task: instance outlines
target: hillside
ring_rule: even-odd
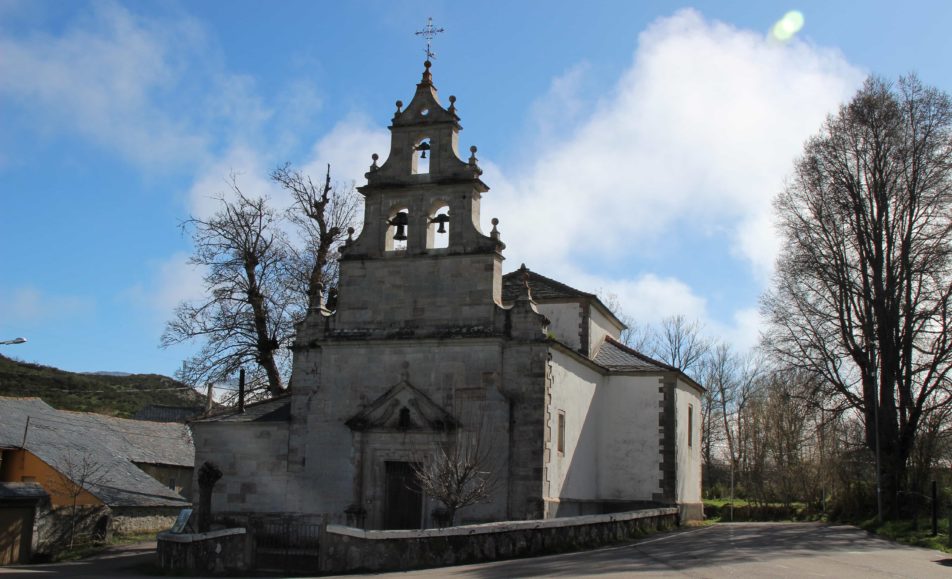
[[[38,397],[57,409],[93,412],[129,418],[138,410],[149,404],[176,406],[189,406],[202,405],[205,399],[191,388],[169,377],[152,374],[133,374],[127,375],[74,373],[36,364],[17,361],[0,355],[0,396]]]

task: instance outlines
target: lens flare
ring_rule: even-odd
[[[779,20],[775,23],[771,29],[770,35],[775,39],[782,42],[786,42],[792,39],[802,28],[804,24],[804,17],[801,11],[793,10],[788,12]]]

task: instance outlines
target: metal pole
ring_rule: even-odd
[[[931,483],[932,515],[932,536],[938,536],[938,513],[937,490],[937,483],[934,479]]]
[[[25,425],[23,436],[23,439],[21,445],[21,449],[25,449],[25,445],[27,438],[28,430],[30,422],[31,417],[28,415]]]
[[[873,399],[875,438],[876,474],[877,514],[878,523],[882,526],[883,520],[882,489],[882,479],[881,460],[880,439],[879,416],[880,411],[877,364],[875,346],[875,342],[872,342],[872,357]]]
[[[733,522],[734,520],[734,513],[733,515],[734,507],[734,461],[732,456],[731,460],[730,483],[731,489],[730,512],[730,521]]]

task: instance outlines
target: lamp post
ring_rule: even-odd
[[[878,375],[878,363],[876,353],[877,342],[874,337],[870,342],[872,357],[872,362],[871,366],[873,398],[875,441],[876,477],[877,513],[878,524],[882,525],[883,521],[882,486],[879,416],[880,410]]]
[[[6,340],[0,341],[0,345],[9,345],[20,344],[24,343],[28,341],[25,337],[18,337],[11,340]]]

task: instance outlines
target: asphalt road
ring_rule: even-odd
[[[848,578],[909,577],[913,578],[952,577],[952,555],[932,550],[902,546],[873,536],[854,527],[806,523],[734,523],[679,531],[649,538],[633,544],[590,551],[527,559],[399,573],[347,577],[375,577],[381,579],[441,578],[590,577],[691,577],[706,578],[739,577],[775,578],[782,577],[825,577]],[[124,546],[86,560],[70,563],[0,568],[0,574],[21,574],[25,577],[147,577],[155,558],[155,542]]]
[[[587,577],[609,578],[636,575],[640,577],[694,577],[701,578],[746,577],[768,578],[783,577],[824,577],[847,578],[908,577],[917,578],[952,577],[952,555],[933,550],[902,546],[873,536],[855,527],[807,523],[734,523],[687,530],[650,538],[631,545],[554,556],[373,576],[380,578],[436,578]]]

